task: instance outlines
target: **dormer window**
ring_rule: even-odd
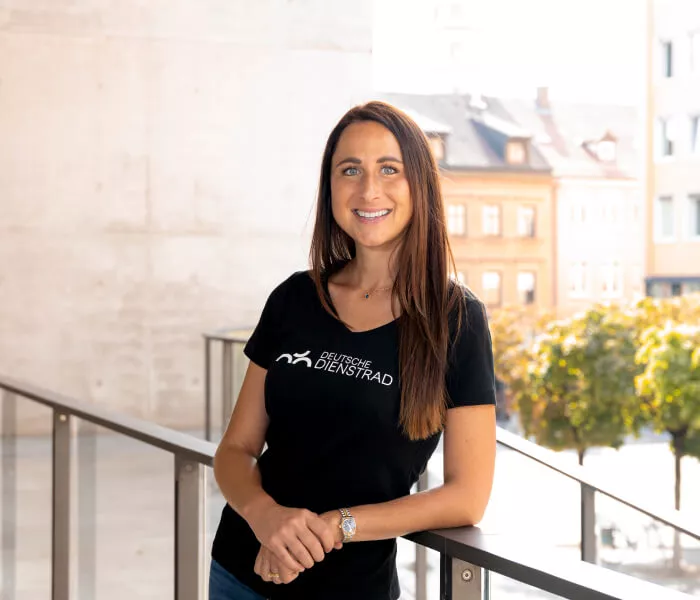
[[[433,135],[434,136],[429,136],[428,140],[433,154],[436,161],[440,162],[444,160],[445,156],[445,149],[444,140],[441,136]]]
[[[506,146],[506,163],[514,165],[524,165],[527,161],[527,152],[526,143],[521,140],[510,140]]]

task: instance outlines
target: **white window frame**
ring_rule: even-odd
[[[691,241],[700,241],[700,193],[688,194],[687,210],[688,214],[687,214],[689,226],[688,231],[688,236]],[[694,231],[694,225],[696,228]]]
[[[535,206],[519,206],[517,214],[517,228],[519,236],[525,238],[535,238],[537,233],[536,220],[537,211]]]
[[[619,261],[615,261],[601,265],[601,279],[602,283],[601,288],[601,296],[604,298],[618,298],[622,296],[623,288],[623,275],[622,268]]]
[[[700,157],[700,112],[699,114],[690,115],[690,133],[691,137],[690,142],[690,153],[691,155]]]
[[[501,215],[501,209],[500,205],[494,204],[483,205],[482,214],[482,224],[483,234],[486,236],[499,236],[502,234]],[[491,227],[495,221],[497,227]]]
[[[571,298],[587,298],[590,294],[590,277],[588,264],[584,261],[575,261],[570,264],[569,271],[569,294]]]
[[[455,236],[466,236],[467,232],[466,221],[466,205],[459,203],[449,203],[447,209],[447,216],[448,234]]]
[[[659,117],[656,122],[655,143],[657,157],[666,160],[673,158],[675,156],[677,148],[673,128],[673,118],[669,117]]]
[[[524,305],[528,305],[535,304],[537,299],[536,295],[537,279],[535,271],[520,271],[517,275],[517,289],[519,302]],[[524,301],[523,294],[527,294],[528,292],[532,292],[532,299],[530,302]]]
[[[663,39],[659,41],[660,47],[660,75],[662,79],[669,79],[675,76],[674,45],[673,41],[669,39]],[[668,55],[670,49],[670,58]]]
[[[674,242],[676,239],[676,206],[675,197],[671,195],[660,195],[655,199],[654,210],[654,227],[655,243],[665,243]],[[670,201],[671,211],[671,234],[666,234],[663,230],[663,211],[662,207],[666,200]]]
[[[484,271],[482,274],[482,290],[484,303],[488,305],[498,306],[502,304],[502,274],[498,271]],[[487,291],[493,291],[497,291],[498,299],[496,302],[491,302]]]
[[[690,69],[693,74],[700,75],[700,29],[691,32],[689,36],[690,60]]]

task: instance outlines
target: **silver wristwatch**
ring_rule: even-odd
[[[339,527],[343,534],[343,543],[349,542],[354,536],[356,532],[356,524],[355,519],[347,508],[342,508],[338,510],[341,514],[341,521]]]

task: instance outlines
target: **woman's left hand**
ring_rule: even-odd
[[[279,584],[286,584],[292,582],[299,576],[299,572],[292,571],[285,567],[280,565],[279,561],[272,551],[262,545],[255,562],[254,572],[260,576],[264,581]]]

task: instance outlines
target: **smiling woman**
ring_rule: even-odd
[[[495,388],[490,335],[483,305],[470,291],[447,277],[455,269],[448,242],[437,168],[426,137],[409,117],[388,104],[373,102],[351,109],[331,132],[324,151],[309,271],[296,273],[274,290],[244,351],[251,360],[233,415],[216,454],[213,470],[226,501],[214,544],[210,599],[396,600],[400,595],[396,566],[396,537],[415,531],[473,524],[481,519],[490,496],[495,460]],[[444,431],[444,484],[427,492],[409,493],[433,453]],[[220,594],[222,580],[232,592]]]

